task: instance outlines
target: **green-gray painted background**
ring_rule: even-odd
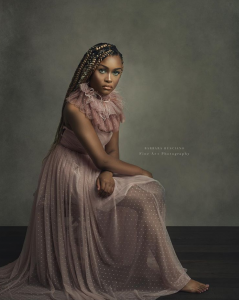
[[[1,128],[1,172],[0,225],[28,225],[33,199],[33,193],[36,189],[42,161],[53,141],[59,121],[63,100],[75,70],[85,52],[96,43],[107,42],[115,44],[124,56],[125,67],[118,88],[124,98],[126,122],[121,124],[120,137],[120,158],[125,161],[142,167],[152,172],[154,177],[162,183],[166,190],[167,217],[166,225],[205,226],[239,226],[238,177],[238,136],[239,120],[238,116],[239,76],[239,1],[192,0],[124,1],[59,1],[1,1]],[[154,150],[155,155],[144,147],[185,147],[181,150],[166,150],[172,155],[162,155],[161,150]],[[175,152],[189,154],[175,156]],[[140,152],[150,153],[142,156]]]

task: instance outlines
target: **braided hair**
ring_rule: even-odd
[[[77,68],[74,74],[68,89],[63,103],[61,117],[55,136],[54,141],[47,155],[42,162],[46,159],[55,148],[60,141],[61,137],[62,130],[64,125],[63,118],[63,111],[66,104],[66,98],[73,92],[78,88],[79,84],[87,82],[96,69],[103,59],[109,56],[119,55],[122,61],[122,66],[123,64],[123,56],[118,50],[115,45],[107,43],[98,43],[90,48],[84,55]],[[123,66],[122,67],[122,73],[123,71]]]

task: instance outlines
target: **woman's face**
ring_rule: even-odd
[[[123,67],[121,59],[119,55],[114,55],[116,56],[109,56],[102,60],[100,64],[99,64],[94,72],[91,76],[89,82],[89,86],[93,88],[96,91],[102,96],[105,96],[111,93],[116,87],[119,81]],[[104,88],[104,86],[110,86],[110,88],[108,89]]]

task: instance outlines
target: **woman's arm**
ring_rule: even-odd
[[[107,154],[117,159],[119,159],[119,131],[117,132],[113,132],[112,136],[110,140],[105,146],[105,150]],[[113,172],[105,170],[102,170],[101,173],[105,172],[109,172],[113,177]]]
[[[109,142],[105,145],[105,149],[106,153],[118,159],[120,158],[119,155],[119,131],[115,132],[113,132],[112,136]]]
[[[83,146],[89,155],[96,166],[98,168],[102,170],[106,170],[116,173],[126,175],[145,175],[145,170],[135,165],[124,162],[113,156],[108,154],[103,147],[92,125],[90,120],[86,117],[84,113],[79,110],[74,104],[67,103],[65,107],[66,111],[66,117],[72,129]]]

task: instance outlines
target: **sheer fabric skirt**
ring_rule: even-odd
[[[98,197],[96,186],[96,180],[100,172],[94,165],[90,157],[71,150],[59,144],[43,164],[39,178],[37,190],[35,191],[30,220],[21,254],[18,259],[0,269],[0,300],[32,300],[36,299],[43,300],[53,299],[62,300],[71,299],[75,300],[134,299],[156,299],[161,296],[176,293],[189,282],[190,278],[178,259],[172,244],[165,225],[166,208],[165,203],[165,190],[158,180],[141,175],[133,176],[125,176],[114,173],[115,187],[113,194],[105,198]]]

